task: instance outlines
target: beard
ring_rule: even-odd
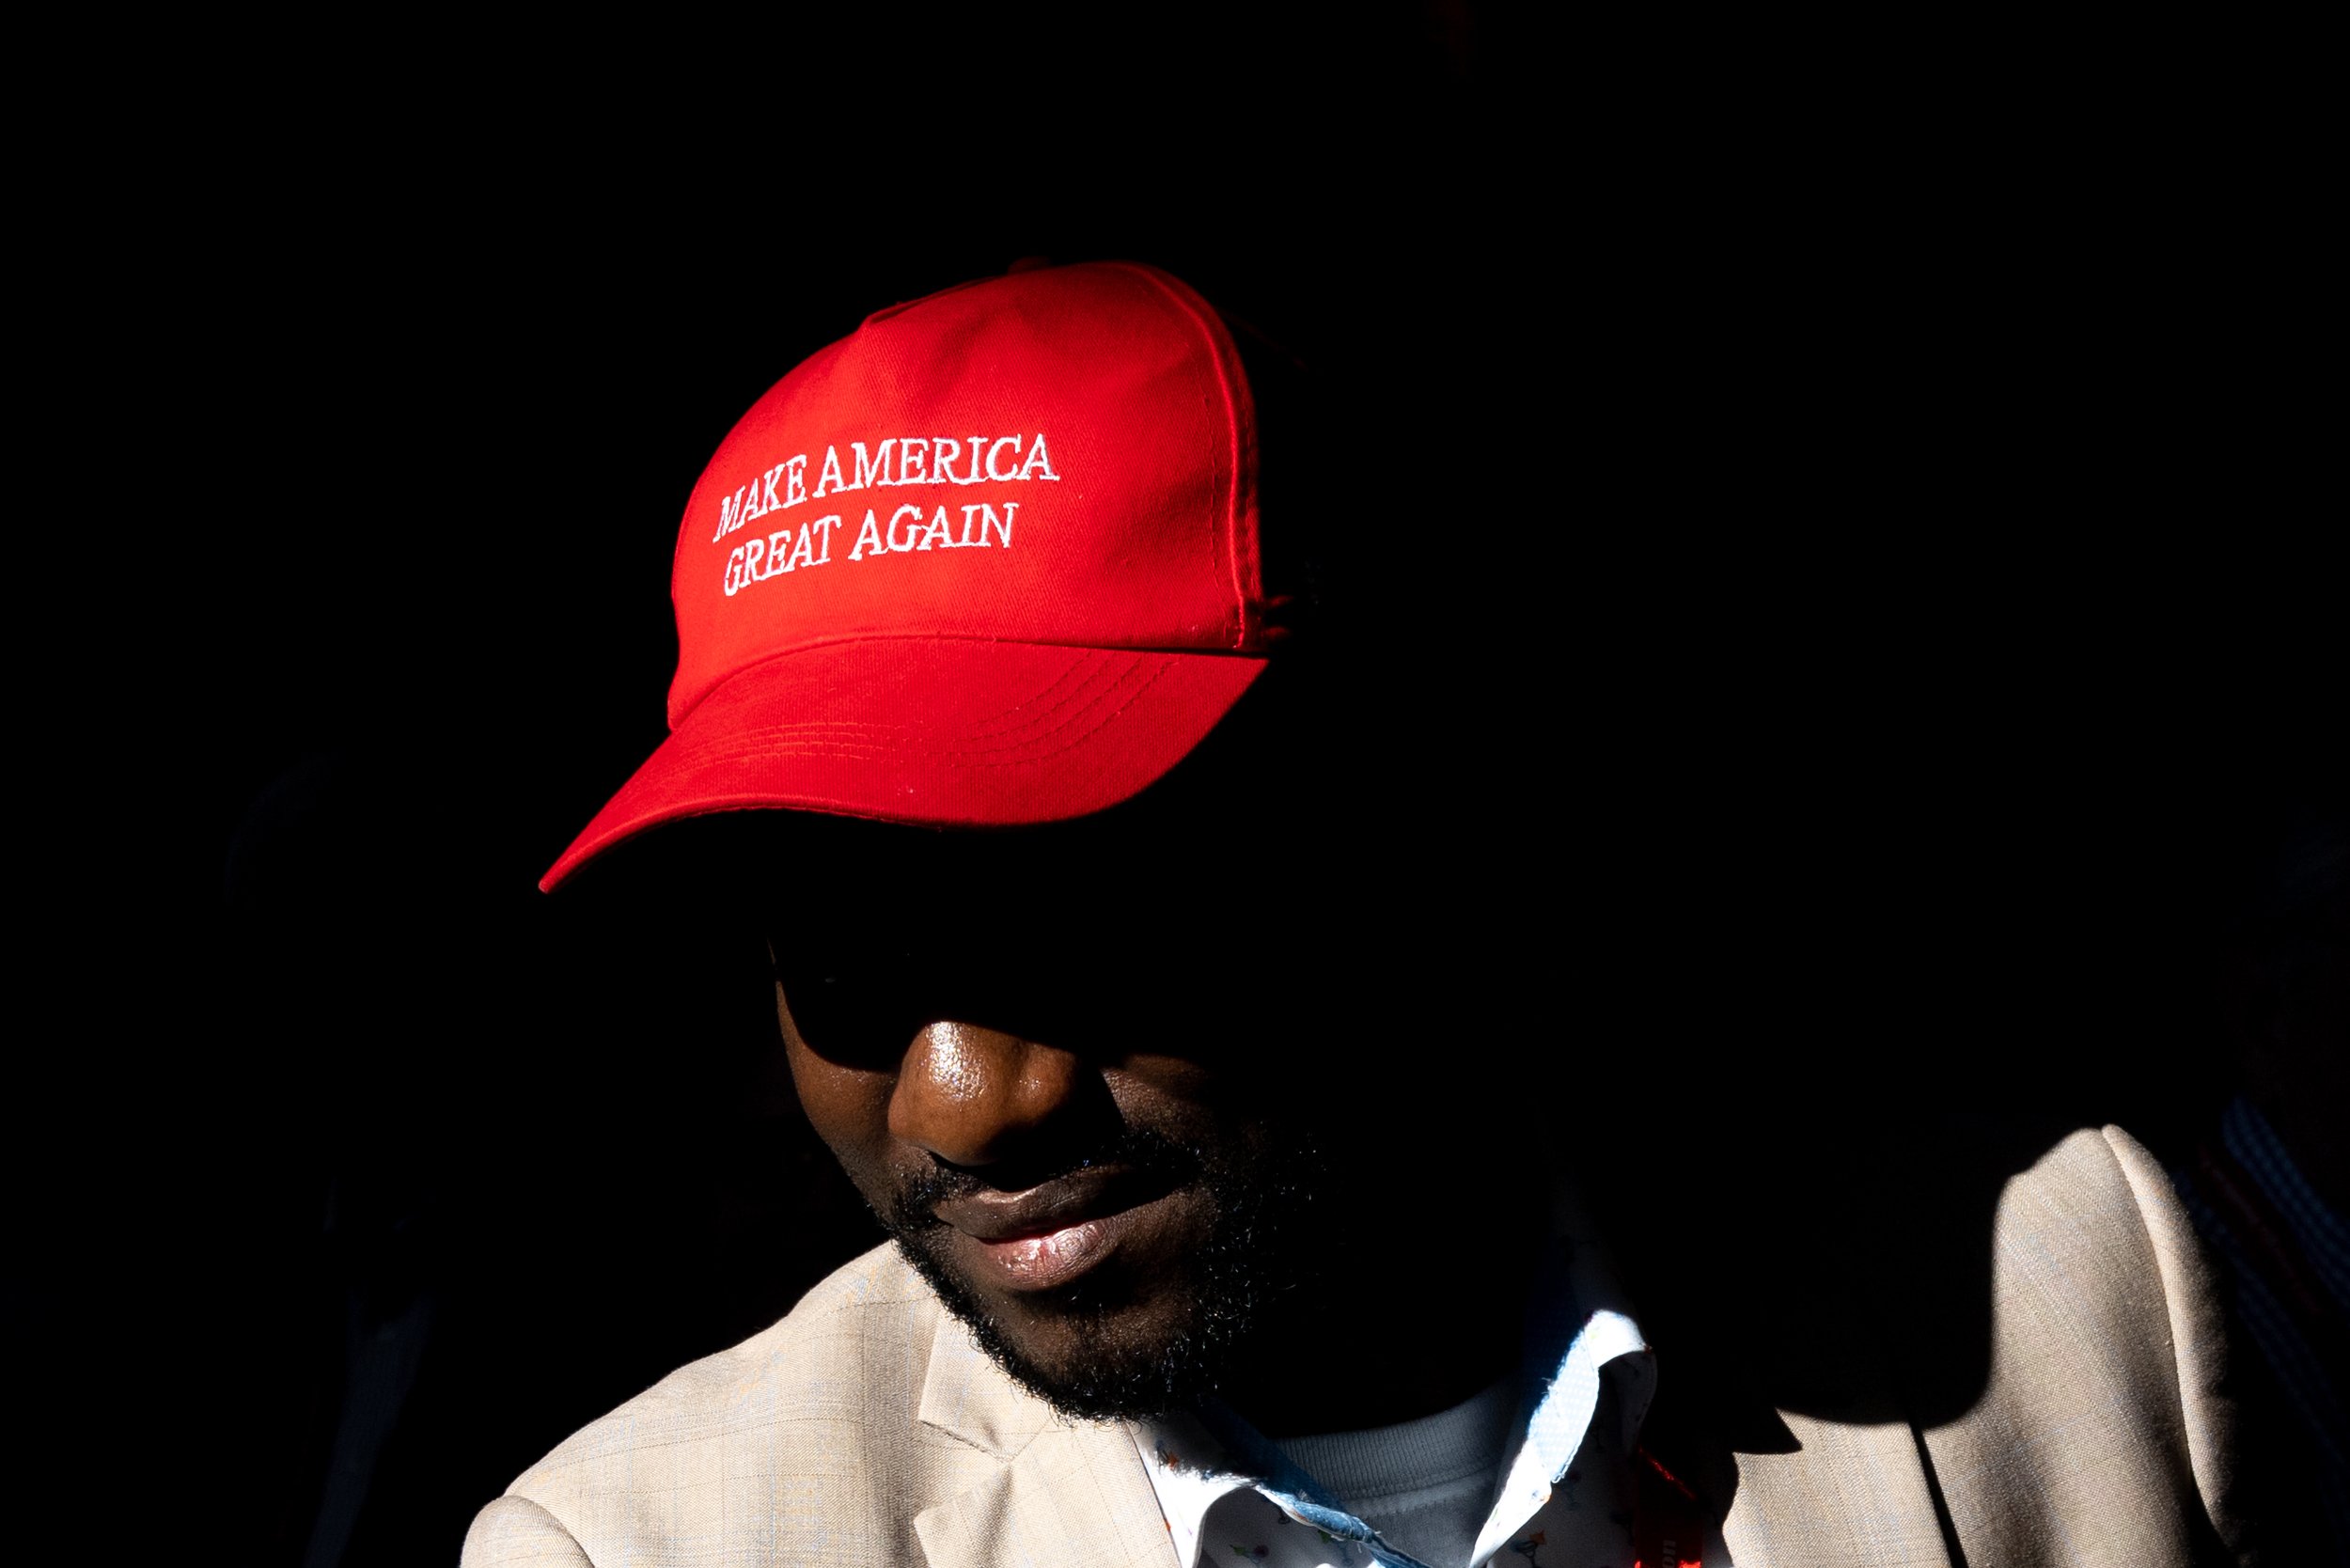
[[[1209,1142],[1180,1141],[1130,1123],[1103,1159],[1148,1175],[1168,1189],[1196,1184],[1208,1197],[1210,1216],[1202,1241],[1170,1268],[1149,1279],[1088,1278],[1027,1298],[1021,1310],[1051,1320],[1060,1354],[1042,1354],[995,1312],[945,1254],[946,1229],[932,1214],[934,1203],[984,1185],[968,1172],[941,1167],[905,1184],[889,1205],[875,1211],[899,1249],[995,1364],[1018,1384],[1067,1417],[1089,1420],[1148,1419],[1190,1406],[1218,1390],[1240,1351],[1281,1303],[1308,1283],[1312,1269],[1303,1231],[1329,1180],[1321,1139],[1308,1127],[1287,1125]],[[1023,1179],[1049,1180],[1050,1170]]]

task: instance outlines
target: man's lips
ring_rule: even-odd
[[[1165,1190],[1162,1185],[1139,1181],[1129,1171],[1092,1169],[1059,1178],[1019,1192],[986,1191],[940,1201],[932,1210],[937,1219],[969,1244],[958,1247],[991,1281],[1017,1291],[1042,1291],[1070,1282],[1109,1257]]]
[[[977,1240],[996,1243],[1046,1234],[1085,1219],[1098,1217],[1130,1206],[1138,1197],[1131,1171],[1095,1167],[1017,1191],[984,1190],[940,1200],[931,1210],[940,1222]]]

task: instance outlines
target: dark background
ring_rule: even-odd
[[[1485,978],[1545,1000],[1544,1062],[1600,1054],[1657,1104],[1800,1107],[1813,1131],[1961,1107],[2120,1120],[2183,1147],[2234,1074],[2209,978],[2234,917],[2292,823],[2340,799],[2338,586],[2326,579],[2312,252],[2292,93],[2257,91],[2264,55],[2214,55],[2188,77],[2125,70],[2138,44],[1974,54],[1895,39],[1624,38],[1463,5],[1368,11],[1340,27],[1207,11],[1150,27],[1036,15],[698,41],[375,38],[289,83],[196,71],[86,169],[49,168],[42,410],[27,428],[23,949],[9,1300],[24,1389],[85,1531],[177,1500],[250,1561],[451,1561],[469,1513],[560,1436],[681,1362],[752,1333],[872,1235],[780,1078],[755,938],[653,854],[556,900],[534,880],[664,731],[669,554],[684,496],[718,438],[770,383],[874,308],[1037,255],[1156,261],[1292,348],[1346,414],[1350,548],[1385,564],[1396,635],[1431,651],[1371,770],[1489,779],[1491,899],[1530,910]]]

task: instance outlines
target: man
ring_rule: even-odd
[[[1275,374],[1189,287],[1147,267],[1104,264],[1016,272],[883,312],[777,384],[726,440],[688,503],[673,579],[682,642],[669,739],[549,872],[549,887],[627,837],[682,817],[760,808],[727,845],[764,900],[783,1041],[805,1108],[893,1238],[845,1267],[765,1334],[682,1372],[563,1444],[478,1516],[467,1563],[1192,1564],[2182,1563],[2218,1556],[2227,1541],[2225,1425],[2204,1281],[2161,1171],[2121,1133],[2080,1133],[2007,1162],[2013,1182],[1953,1198],[1995,1259],[1987,1279],[1936,1273],[1929,1193],[1870,1208],[1907,1169],[1891,1154],[1850,1208],[1711,1224],[1605,1042],[1562,1051],[1545,910],[1490,897],[1515,842],[1480,756],[1460,735],[1529,728],[1501,671],[1479,669],[1475,620],[1430,583],[1349,601],[1343,532],[1339,470],[1409,459],[1384,431],[1349,429],[1310,463],[1302,430],[1258,415]]]

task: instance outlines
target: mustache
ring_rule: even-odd
[[[1110,1142],[1049,1160],[972,1168],[933,1160],[930,1167],[903,1178],[893,1197],[887,1217],[892,1229],[902,1234],[941,1225],[934,1212],[938,1204],[986,1191],[1020,1191],[1096,1168],[1109,1168],[1136,1182],[1169,1191],[1198,1179],[1208,1163],[1204,1151],[1147,1128],[1128,1124]]]

